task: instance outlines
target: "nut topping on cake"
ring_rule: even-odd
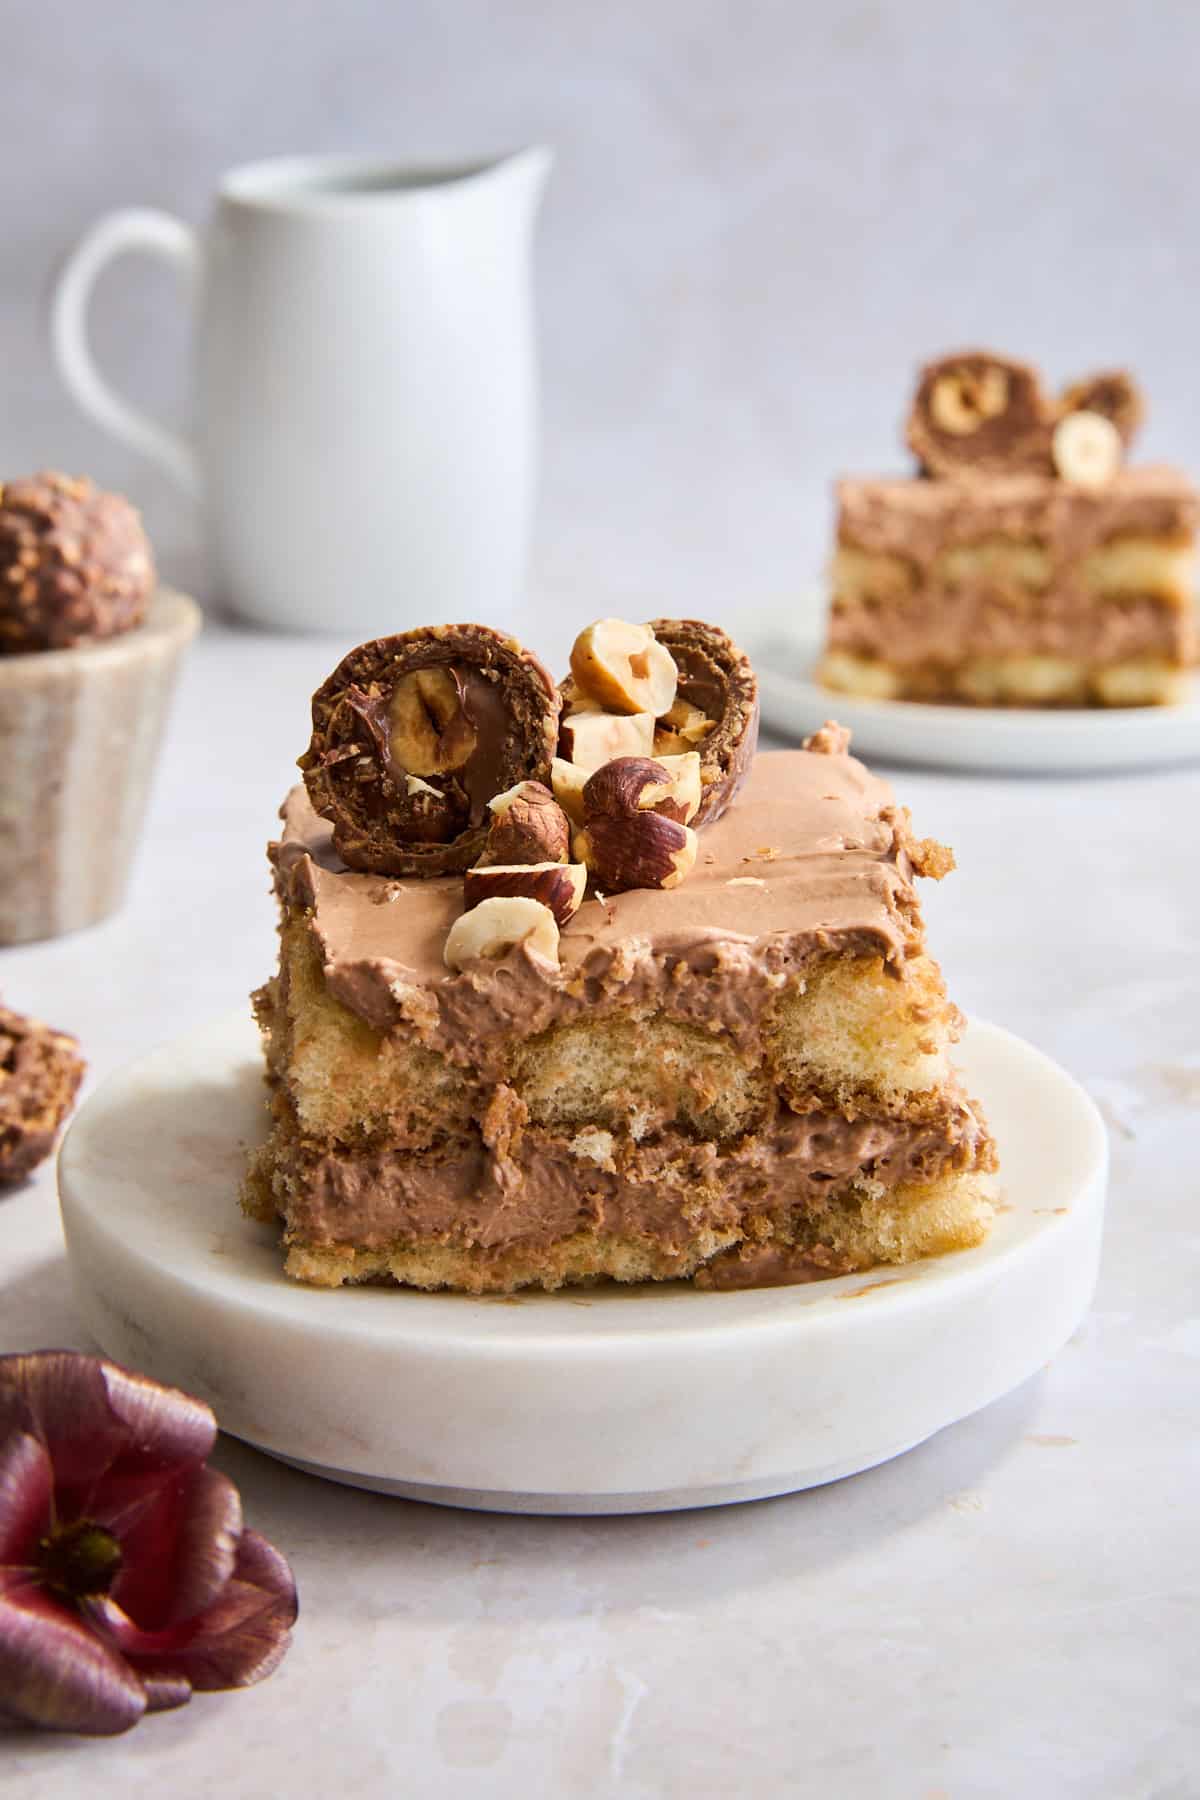
[[[928,475],[967,478],[1026,469],[1048,470],[1050,441],[1054,410],[1033,367],[985,351],[971,351],[940,358],[922,369],[906,428],[906,440]]]
[[[1111,421],[1118,433],[1123,449],[1127,449],[1144,419],[1144,402],[1139,387],[1126,371],[1106,371],[1082,379],[1069,385],[1061,397],[1059,404],[1060,416],[1077,412],[1098,414]]]
[[[1056,471],[1062,479],[1078,487],[1101,488],[1107,485],[1119,471],[1122,458],[1122,442],[1117,426],[1108,418],[1097,412],[1077,411],[1066,413],[1053,430],[1052,453]]]
[[[683,754],[698,748],[716,725],[716,721],[707,717],[700,709],[678,698],[666,713],[661,716],[655,731],[654,750],[658,757]]]
[[[566,863],[570,853],[570,821],[551,790],[541,782],[525,781],[497,796],[488,803],[492,818],[484,850],[477,866],[554,863]]]
[[[671,737],[664,737],[661,727],[652,747],[659,756],[696,750],[700,757],[701,803],[693,821],[697,828],[715,821],[725,812],[750,771],[757,743],[759,717],[757,680],[748,657],[723,630],[700,621],[658,619],[649,624],[658,642],[668,647],[679,674],[677,698],[664,720]],[[688,732],[696,735],[697,742],[683,736]],[[689,712],[680,714],[681,703]]]
[[[657,812],[637,812],[631,817],[616,818],[603,815],[589,817],[584,827],[573,836],[574,854],[590,868],[597,888],[607,894],[635,888],[670,889],[680,884],[695,865],[698,843],[695,831]]]
[[[615,714],[582,708],[565,713],[561,721],[559,746],[562,759],[590,772],[616,757],[649,755],[653,750],[655,719],[653,712]]]
[[[633,816],[640,811],[653,811],[686,825],[696,814],[701,804],[701,776],[699,755],[694,752],[687,755],[660,759],[629,757],[616,759],[603,766],[589,778],[581,793],[585,821],[600,815],[620,818]]]
[[[313,738],[300,764],[314,809],[334,825],[334,847],[350,868],[390,875],[439,875],[467,869],[483,852],[493,820],[490,800],[525,781],[542,782],[548,777],[557,736],[559,698],[547,670],[514,640],[479,624],[425,628],[369,642],[350,652],[313,697]]]
[[[464,875],[464,905],[468,911],[492,897],[521,896],[539,901],[551,910],[558,925],[563,926],[578,910],[584,898],[588,872],[584,863],[551,862],[534,864],[482,866],[467,870]]]
[[[623,714],[649,713],[657,718],[664,715],[674,703],[678,675],[670,651],[656,641],[651,628],[617,619],[603,619],[586,628],[576,640],[570,656],[571,671],[582,693],[593,698],[601,707]]]
[[[592,772],[557,756],[552,762],[551,781],[554,795],[572,825],[581,826],[584,822],[583,790]]]
[[[549,961],[558,962],[559,930],[553,912],[537,899],[523,896],[488,897],[456,919],[447,935],[442,955],[447,967],[458,972],[477,957],[498,958],[520,945]]]
[[[847,754],[851,740],[851,732],[833,721],[826,721],[819,729],[802,740],[802,749],[812,753],[828,755],[836,755]]]

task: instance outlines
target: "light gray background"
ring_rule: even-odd
[[[903,466],[896,433],[917,358],[977,338],[1041,360],[1056,379],[1114,359],[1137,366],[1152,399],[1145,453],[1198,461],[1196,163],[1200,142],[1200,8],[1191,0],[871,4],[718,4],[713,0],[554,0],[505,7],[488,0],[211,1],[194,7],[149,0],[39,7],[0,1],[0,475],[54,463],[126,489],[143,504],[169,574],[203,583],[188,512],[158,477],[77,416],[50,369],[41,327],[42,300],[56,256],[106,207],[140,201],[202,219],[215,178],[229,163],[287,150],[361,148],[423,160],[546,140],[559,150],[537,245],[546,445],[534,577],[547,609],[736,612],[795,594],[819,570],[828,531],[828,478],[839,469]],[[106,368],[159,412],[184,416],[186,328],[168,277],[131,261],[104,279],[94,334]]]

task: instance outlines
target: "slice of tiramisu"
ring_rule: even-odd
[[[950,853],[915,836],[888,788],[848,755],[846,733],[828,725],[800,751],[755,755],[754,675],[724,633],[692,621],[656,621],[653,629],[606,620],[580,637],[561,721],[559,695],[521,648],[481,630],[408,634],[354,651],[317,694],[304,788],[290,795],[271,855],[281,915],[280,971],[256,997],[271,1083],[271,1136],[253,1158],[245,1203],[259,1217],[280,1220],[288,1274],[319,1285],[378,1280],[480,1292],[585,1281],[690,1279],[708,1288],[799,1281],[976,1244],[987,1230],[993,1146],[949,1059],[961,1023],[926,948],[914,878],[947,872]],[[434,842],[449,862],[426,875]]]
[[[1128,376],[1113,373],[1076,384],[1057,400],[1048,398],[1031,368],[980,351],[941,359],[922,372],[906,433],[923,471],[914,478],[844,479],[837,484],[837,547],[832,566],[831,610],[821,678],[826,687],[868,697],[1009,705],[1132,706],[1181,700],[1197,650],[1193,589],[1198,496],[1190,480],[1170,467],[1125,467],[1123,452],[1141,417],[1141,402]]]

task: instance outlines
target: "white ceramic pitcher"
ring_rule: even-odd
[[[52,300],[51,337],[62,378],[81,407],[110,433],[167,469],[204,507],[216,573],[234,610],[265,626],[371,636],[418,623],[475,619],[514,626],[522,597],[536,462],[535,368],[530,275],[531,229],[552,156],[533,147],[494,162],[420,172],[347,156],[276,159],[235,170],[222,180],[210,229],[200,238],[168,213],[122,210],[98,220],[66,261]],[[110,258],[135,249],[165,257],[194,293],[197,308],[196,443],[188,444],[123,401],[98,371],[87,348],[86,313],[92,285]]]

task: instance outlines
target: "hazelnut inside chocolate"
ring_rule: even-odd
[[[351,652],[313,698],[313,740],[300,762],[315,808],[334,823],[334,844],[349,866],[384,873],[447,873],[467,868],[481,852],[491,823],[489,801],[521,780],[546,780],[557,734],[558,699],[547,671],[516,642],[481,626],[426,629],[368,643]]]

